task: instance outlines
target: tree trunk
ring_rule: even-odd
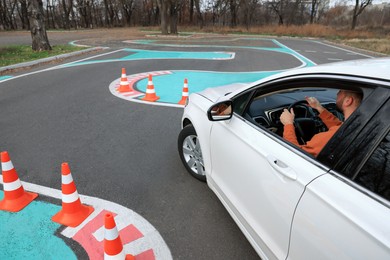
[[[200,25],[200,29],[202,29],[204,25],[204,23],[200,7],[200,0],[195,0],[195,5],[197,12],[197,18]]]
[[[178,10],[177,12],[178,7],[173,3],[171,3],[170,10],[170,33],[173,34],[178,34],[177,26],[178,18]]]
[[[357,24],[358,17],[364,10],[367,6],[371,4],[373,0],[361,0],[361,3],[360,0],[355,0],[355,5],[354,10],[352,16],[352,21],[351,30],[354,30]]]
[[[28,3],[28,10],[31,29],[32,43],[32,49],[35,51],[51,50],[52,49],[49,43],[45,27],[44,15],[43,6],[42,0],[30,0]]]
[[[30,27],[28,17],[27,4],[27,0],[20,0],[20,16],[19,14],[22,24],[22,29],[25,29],[30,30]]]
[[[168,33],[168,21],[167,23],[168,17],[168,6],[167,1],[169,0],[159,0],[157,1],[160,12],[161,26],[161,32],[163,35],[167,35]]]

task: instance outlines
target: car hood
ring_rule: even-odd
[[[222,97],[223,97],[240,88],[245,87],[249,84],[246,83],[235,83],[231,84],[218,87],[210,88],[208,88],[198,93],[200,95],[206,98],[215,103],[216,102]]]

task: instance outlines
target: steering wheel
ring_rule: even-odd
[[[295,118],[294,121],[294,125],[297,132],[297,136],[298,142],[299,140],[301,144],[305,144],[308,141],[316,134],[321,131],[324,127],[324,125],[321,119],[319,119],[317,115],[316,116],[308,105],[306,100],[299,100],[289,105],[288,110],[291,111],[291,108],[296,108],[294,107],[300,106],[306,109],[306,113],[307,117],[303,118]]]

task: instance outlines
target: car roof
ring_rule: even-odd
[[[390,82],[390,57],[383,58],[364,59],[347,61],[324,64],[315,66],[289,70],[279,73],[273,75],[259,80],[251,84],[247,84],[247,89],[262,83],[272,80],[276,79],[290,76],[294,76],[316,74],[333,75],[348,76],[352,76],[364,78],[378,79]],[[243,91],[245,88],[241,88],[240,90],[234,91],[233,96],[239,92]]]
[[[326,64],[310,67],[309,67],[294,71],[296,72],[301,71],[300,73],[305,73],[306,70],[309,73],[322,73],[340,75],[358,76],[360,77],[375,78],[390,81],[390,56],[385,58],[381,58],[365,59],[346,61]]]

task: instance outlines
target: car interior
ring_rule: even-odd
[[[338,89],[315,89],[311,88],[309,89],[296,89],[283,91],[271,94],[272,95],[261,95],[254,97],[244,115],[246,119],[250,119],[254,123],[266,128],[280,136],[283,136],[283,126],[280,120],[280,116],[285,108],[289,109],[293,108],[295,115],[295,124],[298,140],[302,144],[310,140],[312,136],[320,132],[326,131],[327,129],[318,116],[318,112],[309,106],[305,100],[306,95],[316,97],[325,108],[343,121],[343,114],[337,110],[335,100]]]
[[[280,116],[285,108],[289,109],[293,108],[295,115],[295,126],[298,142],[303,145],[313,137],[316,133],[327,131],[327,128],[319,117],[318,111],[310,107],[306,102],[305,97],[316,97],[324,107],[342,121],[344,121],[344,117],[342,113],[336,106],[336,100],[337,92],[341,89],[363,90],[365,97],[374,87],[352,81],[340,81],[332,79],[317,79],[299,80],[286,83],[270,85],[251,90],[234,99],[234,112],[239,114],[247,120],[258,126],[265,128],[281,137],[283,136],[283,125],[280,121]]]

